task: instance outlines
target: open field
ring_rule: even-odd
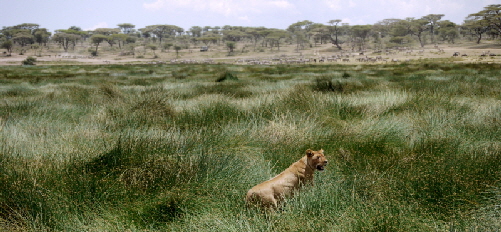
[[[311,47],[297,51],[294,44],[283,45],[279,50],[260,47],[254,48],[252,44],[244,43],[238,45],[234,53],[229,56],[227,50],[224,46],[213,45],[208,52],[200,52],[198,46],[192,46],[188,49],[181,50],[178,55],[172,49],[168,51],[152,51],[141,46],[135,48],[135,55],[119,55],[122,51],[115,47],[102,46],[101,51],[97,57],[91,57],[88,51],[90,46],[85,43],[81,44],[74,49],[64,53],[58,46],[53,44],[43,49],[42,56],[37,58],[39,65],[64,65],[87,64],[91,65],[108,64],[137,64],[183,62],[197,62],[202,63],[209,60],[213,63],[236,64],[249,64],[248,60],[267,61],[273,64],[277,64],[281,62],[272,59],[290,59],[294,60],[303,59],[309,59],[309,64],[314,64],[313,59],[319,60],[324,58],[326,63],[334,63],[329,58],[334,56],[350,59],[346,62],[340,58],[335,62],[341,64],[366,64],[358,59],[367,57],[371,58],[382,57],[376,61],[368,63],[377,64],[398,63],[408,61],[414,61],[433,62],[432,59],[451,59],[447,62],[470,63],[501,63],[501,45],[496,41],[489,41],[479,44],[464,41],[456,44],[427,45],[422,48],[415,45],[408,45],[400,48],[382,49],[367,49],[362,56],[359,51],[352,51],[347,47],[341,51],[331,44],[317,44]],[[23,55],[13,53],[10,57],[0,55],[0,65],[20,65],[22,60],[35,53],[35,51],[30,50]],[[457,57],[452,56],[455,52],[459,52],[461,56]],[[495,56],[480,56],[487,53]],[[398,60],[396,63],[391,60]]]
[[[137,64],[61,65],[0,66],[0,228],[9,231],[497,231],[501,229],[501,161],[501,66],[498,62],[455,63],[449,56],[439,59],[382,64],[361,64],[243,65],[220,64],[160,65]],[[323,148],[330,163],[324,171],[317,174],[314,187],[307,189],[288,201],[278,213],[266,214],[245,207],[244,196],[249,188],[275,175],[300,158],[308,148],[316,150]]]

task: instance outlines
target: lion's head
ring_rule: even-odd
[[[323,155],[324,150],[322,149],[321,149],[318,151],[314,151],[310,149],[309,148],[306,152],[308,165],[309,166],[314,169],[316,169],[320,171],[323,171],[328,162],[324,154]]]

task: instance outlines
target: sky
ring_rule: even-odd
[[[354,25],[374,24],[381,20],[390,18],[403,19],[410,17],[418,18],[430,14],[444,14],[443,20],[449,20],[460,25],[468,15],[482,10],[486,6],[492,4],[501,4],[501,0],[0,0],[1,11],[0,16],[0,27],[17,25],[23,23],[36,23],[52,32],[59,29],[67,29],[72,26],[77,26],[85,30],[92,30],[96,28],[117,28],[117,24],[130,23],[135,25],[136,29],[143,28],[149,25],[166,24],[178,26],[188,30],[193,26],[221,26],[228,25],[285,29],[290,25],[299,21],[307,20],[317,23],[327,24],[328,20],[341,19],[343,23]]]

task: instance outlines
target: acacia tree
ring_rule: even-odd
[[[236,43],[233,41],[228,41],[226,44],[226,45],[229,50],[228,56],[229,55],[232,53],[236,46]]]
[[[86,32],[82,31],[79,27],[73,26],[66,30],[62,29],[60,30],[56,30],[56,34],[54,35],[52,39],[61,44],[65,50],[66,52],[68,49],[68,45],[72,45],[73,50],[75,47],[77,42],[80,41],[84,41],[82,40],[88,36],[88,32]]]
[[[108,39],[108,36],[107,36],[100,34],[95,34],[90,37],[91,43],[95,45],[96,47],[96,51],[95,49],[94,55],[97,55],[98,48],[100,44]]]
[[[11,56],[12,51],[13,47],[13,42],[11,40],[7,40],[3,42],[0,46],[2,48],[6,49],[8,53],[8,56]]]
[[[501,34],[501,4],[491,4],[493,5],[489,5],[479,12],[478,13],[470,14],[469,17],[474,17],[477,19],[481,20],[485,20],[489,24],[492,29],[496,30],[498,34]]]
[[[371,35],[372,31],[372,25],[356,25],[352,26],[352,34],[355,45],[358,45],[360,51],[365,49],[365,45],[367,38]]]
[[[311,28],[309,27],[314,23],[308,20],[303,20],[305,21],[300,21],[296,23],[291,24],[287,29],[291,34],[293,38],[296,42],[296,50],[299,51],[300,49],[304,49],[304,43],[308,42],[309,38],[309,37],[308,33]]]
[[[256,49],[258,40],[263,37],[264,37],[271,32],[264,27],[251,27],[253,28],[249,28],[245,31],[253,41],[254,47],[254,52]]]
[[[62,46],[65,52],[67,52],[69,47],[69,45],[75,45],[77,40],[80,38],[78,35],[64,32],[63,33],[63,30],[59,31],[56,31],[56,34],[51,39],[58,43]]]
[[[140,30],[143,34],[146,33],[155,35],[159,40],[159,44],[163,43],[162,42],[162,39],[171,36],[175,36],[177,32],[178,33],[182,33],[184,30],[181,28],[177,26],[173,25],[151,25],[141,29]]]
[[[400,19],[397,19],[392,18],[388,19],[384,19],[375,23],[373,27],[373,30],[379,32],[383,38],[387,36],[391,35],[395,27],[402,21],[404,20]]]
[[[192,26],[189,30],[189,31],[193,37],[201,37],[202,35],[202,28],[199,26]]]
[[[268,34],[266,38],[270,41],[270,49],[274,49],[273,48],[275,45],[279,51],[280,49],[280,40],[286,38],[288,35],[286,31],[278,29],[271,29],[269,34]]]
[[[435,27],[437,27],[438,21],[445,15],[443,14],[428,14],[430,15],[423,16],[422,19],[427,21],[428,23],[428,27],[430,31],[431,37],[431,42],[435,44],[435,40],[434,36],[435,32]]]
[[[181,46],[177,45],[176,46],[175,44],[174,49],[176,52],[176,58],[180,57],[179,56],[179,51],[183,48]]]
[[[25,23],[21,24],[14,26],[14,28],[19,29],[29,30],[30,34],[31,34],[32,31],[39,28],[39,24],[29,23]]]
[[[40,45],[44,44],[45,46],[49,40],[51,33],[45,28],[38,28],[40,29],[36,29],[33,31],[33,35],[35,39],[35,43],[36,42]]]
[[[109,38],[110,39],[117,42],[118,45],[121,50],[125,44],[126,42],[127,44],[127,40],[130,36],[126,34],[112,34],[114,35],[110,35]]]
[[[123,34],[130,34],[134,31],[135,25],[128,23],[122,23],[117,25],[120,29]]]
[[[330,25],[329,29],[331,42],[340,50],[342,50],[342,48],[340,45],[338,40],[339,30],[338,24],[342,22],[342,20],[338,19],[334,19],[336,20],[332,20],[328,21],[328,25],[329,23]],[[331,37],[334,35],[334,38]]]
[[[478,38],[477,39],[476,43],[479,45],[482,38],[483,34],[491,30],[491,26],[489,22],[482,17],[478,16],[469,16],[465,21],[462,26],[463,31],[468,31],[469,34],[474,36]]]
[[[27,31],[21,31],[23,32],[16,33],[14,37],[12,39],[14,42],[20,45],[23,47],[29,44],[33,44],[34,42],[34,36],[32,35]]]
[[[420,19],[408,18],[405,20],[409,21],[410,25],[409,30],[410,34],[414,35],[417,37],[421,47],[424,47],[423,32],[425,32],[426,31],[428,27],[427,26],[429,22],[427,20],[423,19]]]
[[[438,27],[437,31],[442,40],[446,40],[450,43],[455,43],[455,40],[458,36],[457,25],[454,23],[448,20],[443,20],[445,21],[441,21],[438,23],[439,29]]]

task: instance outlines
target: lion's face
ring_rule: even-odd
[[[308,162],[307,160],[309,166],[316,169],[320,171],[323,171],[328,162],[324,154],[323,155],[324,150],[322,149],[318,151],[315,151],[308,149],[306,152],[308,158]]]

